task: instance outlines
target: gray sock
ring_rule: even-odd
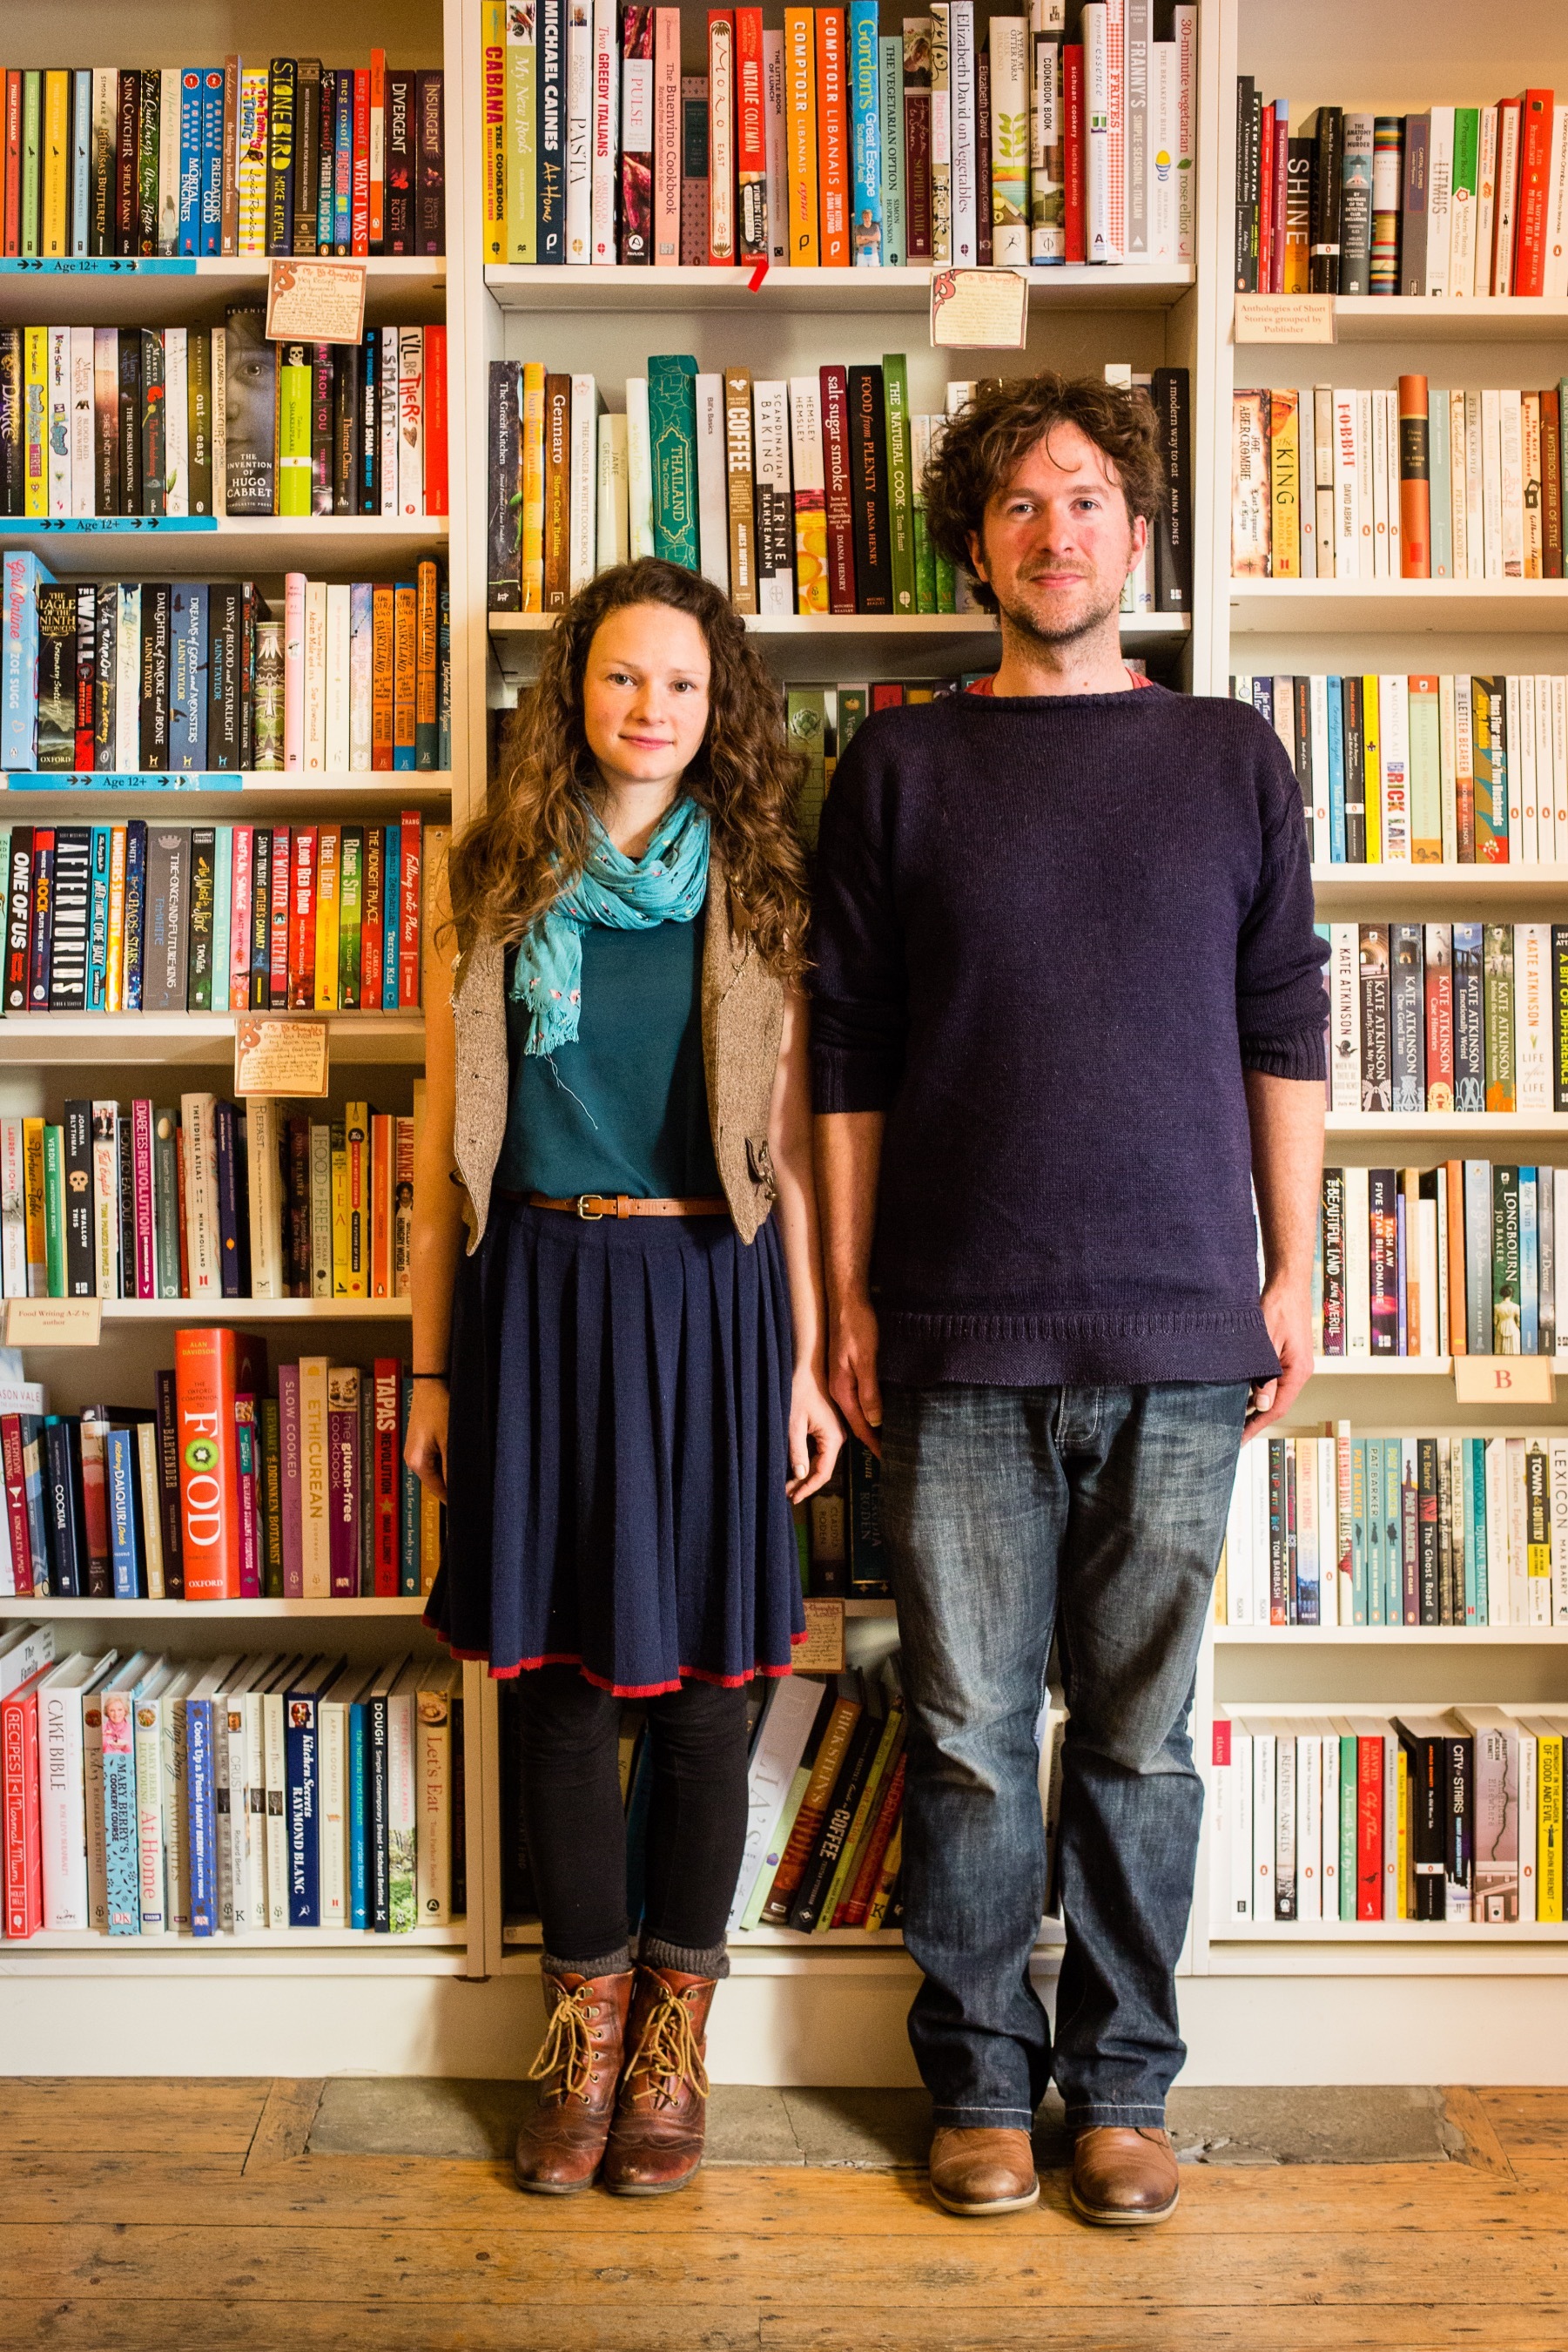
[[[564,1959],[542,1951],[540,1958],[541,1972],[557,1977],[576,1976],[591,1979],[627,1973],[632,1965],[629,1946],[623,1945],[602,1958],[586,1960]]]
[[[641,1942],[640,1958],[644,1966],[711,1979],[723,1979],[729,1974],[729,1965],[726,1946],[722,1943],[707,1948],[683,1948],[644,1933]]]

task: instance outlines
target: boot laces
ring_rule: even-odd
[[[571,1993],[561,1992],[527,2079],[546,2081],[559,2071],[562,2078],[557,2095],[562,2098],[585,2096],[592,2078],[593,2053],[589,2017],[593,1997],[591,1984],[586,1981]]]
[[[704,2100],[709,2095],[709,2082],[688,2009],[676,1993],[661,1980],[658,2002],[646,2020],[628,2069],[628,2077],[649,2076],[657,2104],[672,2105],[682,2084]]]

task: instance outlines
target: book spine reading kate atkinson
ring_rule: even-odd
[[[756,264],[868,268],[915,265],[1048,267],[1092,259],[1183,267],[1192,264],[1197,7],[1175,0],[1166,39],[1151,38],[1149,11],[1098,0],[1083,37],[1069,40],[1066,0],[1037,0],[1029,13],[993,18],[978,37],[972,0],[942,0],[926,15],[883,20],[873,0],[841,8],[786,6],[781,34],[765,33],[760,7],[710,10],[700,19],[707,74],[680,77],[681,10],[607,5],[591,18],[593,54],[602,89],[593,119],[592,238],[554,233],[559,179],[541,173],[559,107],[559,83],[535,72],[532,23],[521,41],[495,0],[483,12],[481,70],[485,258],[492,262],[580,264],[676,259],[677,222],[689,217],[693,235],[678,236],[681,261],[726,268]],[[1093,141],[1070,95],[1105,20],[1111,23],[1117,68],[1093,114],[1094,135],[1118,158],[1115,176],[1096,181]]]
[[[389,67],[385,49],[371,48],[367,63],[324,66],[319,58],[244,58],[238,53],[187,68],[4,68],[5,168],[0,185],[0,255],[28,260],[297,256],[438,257],[444,253],[445,146],[443,72]]]

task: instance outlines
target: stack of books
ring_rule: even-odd
[[[1322,1356],[1334,1358],[1568,1354],[1568,1265],[1557,1235],[1568,1232],[1568,1169],[1454,1160],[1433,1170],[1329,1166],[1323,1172],[1314,1286],[1314,1309]]]

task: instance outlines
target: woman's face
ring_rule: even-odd
[[[710,662],[705,634],[693,616],[660,604],[637,604],[612,613],[595,632],[585,667],[582,692],[584,727],[588,743],[606,783],[613,789],[674,785],[700,751],[708,723]]]

